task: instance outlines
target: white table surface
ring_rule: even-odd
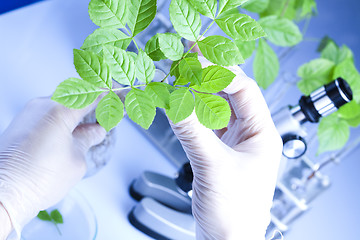
[[[0,134],[4,130],[15,115],[25,105],[27,101],[35,97],[50,95],[61,81],[69,77],[78,77],[73,64],[72,48],[80,48],[83,41],[96,27],[89,19],[87,11],[88,0],[50,0],[41,2],[7,13],[0,16],[0,47],[1,51],[0,62],[0,114]],[[131,181],[145,170],[150,170],[172,176],[177,170],[136,128],[129,120],[125,119],[117,127],[117,143],[111,160],[105,168],[94,176],[80,182],[76,187],[86,198],[94,209],[98,223],[98,240],[120,239],[151,239],[130,225],[126,216],[136,203],[128,194],[128,188]]]

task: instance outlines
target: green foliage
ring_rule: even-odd
[[[329,41],[327,45],[324,48],[321,53],[321,57],[329,60],[335,63],[335,64],[339,64],[344,61],[348,59],[350,59],[352,62],[353,60],[353,54],[351,50],[345,45],[344,45],[340,48],[337,46],[335,42],[331,41]]]
[[[336,66],[334,71],[333,78],[336,79],[336,78],[341,77],[347,81],[351,88],[353,93],[353,99],[358,103],[360,103],[360,75],[356,68],[352,59],[347,59],[341,63]]]
[[[302,65],[298,70],[298,76],[302,78],[297,84],[298,87],[303,94],[308,95],[315,90],[325,84],[329,83],[332,79],[335,64],[332,62],[326,59],[319,58],[311,61],[308,63]]]
[[[106,131],[110,131],[113,128],[120,122],[123,117],[124,113],[123,112],[124,106],[121,100],[120,99],[114,92],[110,91],[107,95],[102,98],[98,105],[96,109],[96,117],[99,124],[104,127]]]
[[[53,223],[60,235],[61,235],[61,233],[57,225],[59,224],[63,224],[64,222],[63,218],[60,212],[56,209],[49,213],[49,212],[45,210],[38,213],[37,218],[38,218],[43,221],[47,221]]]
[[[81,79],[73,78],[69,78],[58,85],[51,99],[60,103],[69,108],[80,109],[85,107],[94,102],[101,93],[105,91],[105,90],[99,88]]]
[[[53,219],[55,223],[59,224],[63,224],[64,223],[63,218],[59,211],[57,209],[53,210],[50,214],[51,218]]]
[[[124,28],[127,21],[128,1],[114,0],[91,0],[89,4],[89,15],[91,20],[97,25],[102,27]]]
[[[124,50],[111,46],[104,46],[103,48],[103,52],[104,58],[106,62],[110,68],[110,71],[113,78],[119,83],[127,85],[133,85],[133,84],[135,80],[135,63],[133,58]]]
[[[168,87],[169,85],[165,83],[159,82],[152,82],[146,86],[145,91],[151,98],[153,102],[156,107],[165,108],[165,109],[169,108],[170,94]]]
[[[149,56],[142,50],[140,49],[135,61],[135,73],[136,77],[140,82],[148,84],[148,83],[152,81],[155,75],[155,66],[153,62]]]
[[[159,41],[158,36],[159,38],[159,34],[156,34],[147,42],[145,47],[145,51],[151,59],[155,61],[159,61],[165,59],[166,59],[166,57],[162,52],[160,49]]]
[[[161,34],[158,34],[159,47],[163,54],[169,59],[173,61],[179,60],[182,56],[184,51],[184,47],[181,41],[181,37],[176,34],[170,33],[165,33]]]
[[[280,18],[276,16],[269,16],[260,19],[259,22],[263,28],[267,35],[267,38],[274,44],[280,46],[292,46],[298,44],[302,39],[302,35],[297,25],[296,25],[291,21],[285,18]]]
[[[219,16],[220,14],[235,8],[241,5],[242,4],[247,2],[249,0],[219,0]]]
[[[232,15],[222,18],[214,20],[222,30],[230,37],[237,40],[248,41],[255,40],[266,35],[260,24],[246,14],[240,14]]]
[[[204,57],[208,59],[212,63],[224,66],[231,66],[244,63],[242,56],[235,44],[231,40],[221,36],[210,36],[197,43]]]
[[[253,70],[255,78],[260,87],[264,88],[265,89],[275,80],[278,74],[279,68],[279,62],[276,54],[272,49],[267,43],[264,39],[260,39],[258,48],[255,57],[253,66]]]
[[[237,46],[243,57],[245,59],[249,58],[255,50],[256,48],[256,41],[247,41],[235,40],[234,42],[236,46]]]
[[[189,82],[193,83],[197,85],[201,85],[202,79],[202,68],[201,64],[197,58],[186,58],[182,60],[179,65],[179,71],[181,72],[181,76]]]
[[[134,88],[127,94],[125,101],[125,108],[130,119],[131,119],[145,129],[148,129],[152,123],[156,113],[155,108],[153,101],[149,95],[144,91]]]
[[[37,216],[40,220],[47,221],[52,221],[52,219],[50,215],[47,211],[43,210],[45,211],[40,211]]]
[[[231,71],[227,69],[220,66],[214,65],[213,65],[204,69],[202,75],[201,86],[197,86],[191,87],[197,91],[201,92],[210,93],[216,93],[221,91],[225,88],[231,83],[235,76],[235,74]]]
[[[77,71],[81,78],[86,81],[97,87],[103,88],[107,88],[111,89],[112,85],[111,76],[110,77],[109,67],[104,61],[102,57],[100,57],[94,53],[89,51],[83,51],[74,49],[74,64]]]
[[[170,19],[172,23],[174,28],[179,35],[184,38],[191,41],[195,41],[198,39],[201,27],[201,23],[200,16],[191,4],[186,0],[171,0],[170,7],[169,6]]]
[[[179,64],[180,60],[176,60],[178,61],[173,61],[173,62],[170,69],[170,74],[171,76],[175,76],[176,80],[177,79],[180,77]],[[198,59],[198,53],[196,52],[194,53],[188,53],[188,54],[183,56],[184,60],[186,58],[190,58],[190,57]],[[187,81],[185,84],[182,85],[184,85],[188,83]]]
[[[242,5],[242,9],[243,8],[251,12],[260,13],[266,10],[270,2],[270,0],[250,0],[248,1]]]
[[[109,45],[120,48],[125,50],[129,45],[131,41],[131,38],[124,33],[117,29],[113,28],[100,28],[98,29],[97,29],[91,34],[86,38],[81,48],[81,49],[91,51],[97,54],[100,54],[104,45]]]
[[[339,118],[334,115],[331,115],[321,119],[318,129],[318,134],[319,144],[318,153],[321,153],[327,151],[340,149],[345,145],[349,138],[350,133],[348,125],[346,121]]]
[[[148,27],[154,18],[156,14],[156,0],[131,0],[131,5],[130,3],[128,10],[127,8],[128,14],[128,19],[127,23],[132,33],[133,37]]]
[[[183,120],[189,116],[190,116],[194,109],[194,100],[193,96],[190,91],[186,88],[180,88],[171,93],[170,98],[169,105],[169,109],[166,109],[167,116],[168,116],[173,123],[177,123]]]
[[[203,15],[204,15],[210,18],[215,19],[215,17],[217,9],[217,0],[188,0],[197,11]]]

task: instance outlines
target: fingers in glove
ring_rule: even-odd
[[[83,154],[85,154],[91,147],[96,145],[102,142],[104,139],[106,135],[106,130],[98,124],[94,123],[90,123],[92,124],[82,124],[78,126],[77,126],[73,132],[73,137],[76,142],[79,146]]]

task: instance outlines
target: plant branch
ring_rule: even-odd
[[[135,88],[139,87],[146,86],[146,84],[139,84],[141,85],[136,85],[125,87],[112,89],[112,91],[118,91],[128,89],[134,88],[135,86]]]
[[[180,64],[181,60],[183,60],[192,49],[196,46],[198,42],[205,34],[210,28],[213,24],[214,24],[215,20],[213,20],[206,29],[203,33],[190,48],[183,56],[178,62],[172,70],[170,70],[168,74],[163,78],[161,82],[164,82],[166,78],[170,75],[173,69],[174,69]]]
[[[284,17],[284,15],[289,5],[290,0],[287,0],[285,3],[284,7],[283,8],[280,16],[283,17]]]

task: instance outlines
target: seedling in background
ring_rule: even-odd
[[[45,210],[44,211],[40,211],[38,215],[37,216],[40,220],[45,221],[52,222],[56,228],[59,234],[62,235],[62,234],[58,226],[58,224],[62,224],[64,223],[63,218],[59,211],[56,209],[50,212],[50,213]]]

